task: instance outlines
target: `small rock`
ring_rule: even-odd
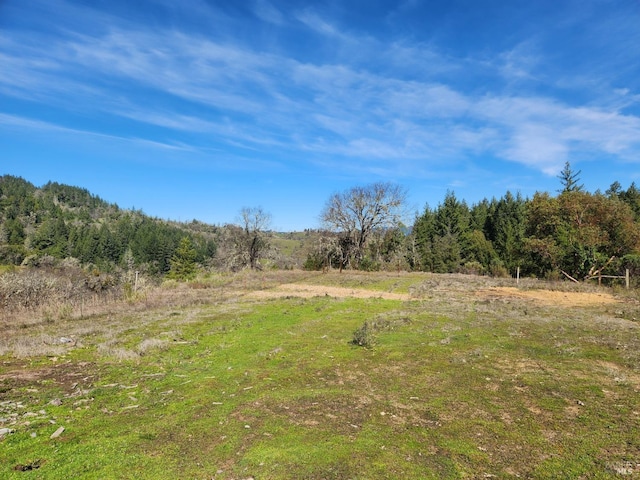
[[[581,406],[585,406],[585,403],[579,400],[577,400],[577,405]]]
[[[62,400],[58,398],[55,398],[49,402],[49,404],[54,406],[58,406],[62,405]]]
[[[65,428],[63,427],[59,427],[50,437],[50,439],[54,439],[59,437],[65,430]]]
[[[15,431],[14,429],[6,428],[0,428],[0,437],[5,435],[14,433]]]

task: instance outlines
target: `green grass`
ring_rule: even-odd
[[[5,272],[10,272],[16,269],[16,267],[12,265],[6,265],[0,264],[0,274],[7,273]]]
[[[412,274],[385,272],[386,273],[373,274],[361,272],[344,272],[340,274],[336,270],[331,273],[320,276],[316,275],[309,279],[308,283],[317,285],[336,286],[348,288],[359,288],[376,291],[381,291],[395,293],[409,293],[410,287],[416,284],[416,282],[427,277],[426,275]]]
[[[285,298],[260,301],[245,297],[213,295],[211,302],[83,320],[104,324],[104,329],[82,338],[82,345],[54,359],[44,356],[20,360],[5,356],[0,364],[0,417],[16,431],[0,440],[0,478],[219,478],[223,479],[520,478],[611,478],[624,471],[640,474],[640,397],[640,338],[637,326],[602,307],[566,309],[516,301],[479,303],[469,290],[453,288],[448,277],[429,277],[440,293],[430,299],[405,302],[376,299]],[[303,282],[402,292],[427,278],[423,275],[304,275]],[[366,321],[376,324],[374,348],[352,346],[353,332]],[[32,472],[15,471],[16,465],[40,466]],[[277,280],[261,278],[250,285],[273,285]],[[48,438],[60,425],[66,429],[58,439]],[[118,357],[119,348],[133,353],[128,357]]]

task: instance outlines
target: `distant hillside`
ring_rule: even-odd
[[[196,249],[196,262],[205,263],[215,255],[217,227],[194,221],[190,223],[171,222],[147,216],[141,211],[124,210],[103,200],[86,189],[50,182],[40,188],[19,177],[7,175],[0,177],[0,263],[16,265],[34,263],[46,256],[61,259],[72,257],[87,265],[94,265],[105,271],[119,266],[139,269],[152,273],[163,273],[169,270],[170,260],[182,238],[188,237]]]

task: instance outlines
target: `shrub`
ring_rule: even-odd
[[[372,325],[365,321],[363,325],[354,331],[353,335],[352,344],[366,348],[370,348],[374,346],[375,342],[374,329]]]
[[[380,270],[381,266],[380,262],[374,260],[369,257],[364,257],[360,263],[358,268],[363,271],[371,272]]]
[[[63,268],[29,268],[16,271],[10,271],[0,275],[0,308],[4,308],[8,311],[23,309],[33,310],[44,307],[49,308],[49,313],[58,311],[57,317],[68,317],[74,305],[82,304],[87,297],[106,299],[120,295],[120,290],[117,280],[114,276],[102,274],[96,271],[88,274],[79,268],[67,265]]]
[[[313,253],[309,253],[303,265],[303,269],[309,271],[318,271],[322,270],[324,265],[323,260],[319,255]]]
[[[0,276],[0,303],[3,307],[8,309],[23,308],[32,308],[46,303],[52,300],[56,295],[59,285],[55,278],[35,272],[21,273],[15,273],[11,272]]]
[[[489,272],[492,277],[501,278],[507,278],[510,276],[507,268],[506,268],[501,260],[498,260],[491,263],[489,267]]]
[[[475,261],[469,261],[464,264],[460,269],[460,273],[474,275],[482,275],[484,272],[484,268],[479,262]]]

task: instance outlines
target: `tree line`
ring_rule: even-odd
[[[561,278],[583,279],[605,274],[622,274],[625,268],[640,274],[640,192],[634,182],[626,189],[616,181],[604,192],[586,192],[577,173],[568,162],[559,176],[560,188],[555,194],[537,191],[531,199],[508,191],[502,197],[489,199],[470,205],[450,191],[434,209],[428,205],[412,217],[407,211],[407,191],[389,182],[355,187],[329,197],[321,213],[322,229],[305,232],[306,259],[297,264],[308,269],[411,270],[444,273],[455,272],[507,276],[519,269],[521,274],[543,278]],[[260,207],[240,209],[237,224],[214,226],[195,221],[184,223],[166,221],[144,215],[141,211],[120,209],[83,189],[50,182],[40,189],[20,178],[7,175],[0,177],[0,264],[35,265],[44,257],[56,259],[74,258],[81,263],[105,271],[116,269],[139,270],[151,274],[187,278],[195,275],[196,265],[228,270],[259,269],[265,266],[288,268],[295,264],[284,260],[274,245],[275,233],[270,230],[271,215]]]
[[[586,193],[578,175],[567,162],[559,177],[561,187],[555,196],[539,191],[531,199],[508,191],[500,198],[485,199],[470,206],[450,190],[436,207],[425,206],[423,211],[416,215],[411,226],[407,227],[400,221],[407,194],[400,187],[386,182],[352,189],[330,197],[323,211],[322,218],[326,231],[309,254],[304,267],[311,269],[352,267],[367,270],[385,268],[407,269],[440,273],[460,272],[501,276],[512,275],[518,268],[523,275],[547,278],[569,277],[575,279],[585,279],[601,274],[621,274],[627,268],[640,274],[640,192],[634,182],[625,190],[615,181],[606,192]]]

